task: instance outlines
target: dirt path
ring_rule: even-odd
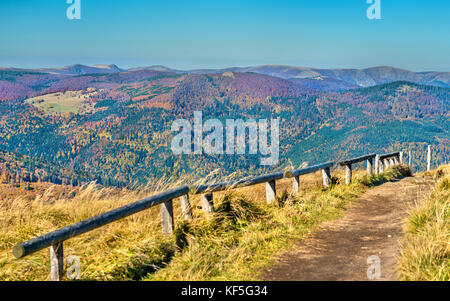
[[[429,193],[433,180],[419,177],[408,177],[395,182],[389,182],[371,189],[362,195],[359,200],[351,204],[346,211],[345,216],[338,220],[325,223],[312,237],[301,242],[292,251],[280,255],[277,263],[271,268],[263,273],[264,280],[368,280],[367,273],[369,266],[367,262],[368,257],[372,255],[379,256],[381,263],[381,280],[396,280],[397,276],[396,269],[397,262],[396,258],[400,248],[400,240],[403,236],[403,224],[407,215],[407,211],[414,202],[424,197]]]

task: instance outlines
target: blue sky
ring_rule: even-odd
[[[370,20],[365,16],[368,5],[365,0],[316,0],[312,1],[260,0],[81,0],[81,20],[70,20],[66,18],[67,0],[0,0],[0,66],[30,67],[54,67],[77,63],[88,64],[105,64],[114,63],[122,67],[144,66],[159,64],[181,69],[260,65],[265,64],[283,64],[324,68],[360,68],[383,65],[388,65],[418,71],[434,70],[450,72],[450,0],[381,0],[381,20]]]

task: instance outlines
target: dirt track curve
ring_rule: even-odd
[[[389,182],[373,188],[364,193],[357,201],[348,206],[345,214],[341,219],[325,223],[313,236],[297,244],[292,251],[279,255],[277,263],[263,273],[263,280],[309,280],[313,281],[322,280],[368,280],[367,271],[369,267],[367,260],[369,256],[374,255],[379,256],[381,263],[381,276],[378,280],[397,280],[397,258],[400,248],[400,241],[404,234],[403,227],[408,209],[417,201],[423,198],[429,193],[434,181],[428,178],[416,177],[409,177],[393,182]]]

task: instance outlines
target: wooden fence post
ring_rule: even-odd
[[[375,173],[377,176],[380,172],[380,167],[381,169],[380,165],[381,161],[380,163],[380,156],[378,155],[376,155],[375,160]]]
[[[372,175],[373,173],[373,158],[369,158],[367,161],[367,175]]]
[[[384,166],[383,170],[388,168],[389,167],[389,163],[390,163],[388,159],[384,159],[383,162],[383,168]]]
[[[331,183],[331,177],[330,168],[328,167],[329,168],[322,169],[323,185],[325,187],[329,187]]]
[[[210,214],[214,212],[213,193],[211,192],[209,193],[204,194],[201,196],[201,200],[203,209],[206,213]]]
[[[266,182],[266,200],[267,204],[270,204],[275,201],[276,195],[276,184],[275,180],[271,180],[273,181]]]
[[[169,200],[162,203],[161,204],[161,210],[162,228],[163,234],[167,235],[172,233],[174,228],[173,209],[173,204],[172,200]]]
[[[61,281],[63,276],[64,268],[63,247],[63,242],[61,242],[54,245],[50,246],[50,279],[53,281]]]
[[[292,178],[292,187],[293,193],[298,194],[300,191],[300,176],[295,176],[293,177]]]
[[[428,145],[427,154],[427,171],[430,171],[431,169],[431,158],[432,154],[431,153],[431,145]]]
[[[351,184],[352,178],[352,168],[351,164],[347,164],[345,165],[346,177],[346,183],[347,185]]]
[[[410,170],[412,166],[412,154],[411,150],[409,150],[408,159],[408,163]]]
[[[187,194],[180,197],[180,204],[184,220],[190,220],[193,218],[192,207],[191,207],[188,194]]]

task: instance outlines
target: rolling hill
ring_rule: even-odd
[[[252,72],[270,75],[287,79],[300,78],[327,78],[337,80],[362,87],[366,87],[398,81],[407,81],[421,84],[434,85],[446,87],[450,87],[450,72],[414,72],[387,66],[376,67],[364,69],[324,69],[301,67],[282,66],[272,65],[267,66],[262,66],[246,68],[241,69],[240,72]]]

